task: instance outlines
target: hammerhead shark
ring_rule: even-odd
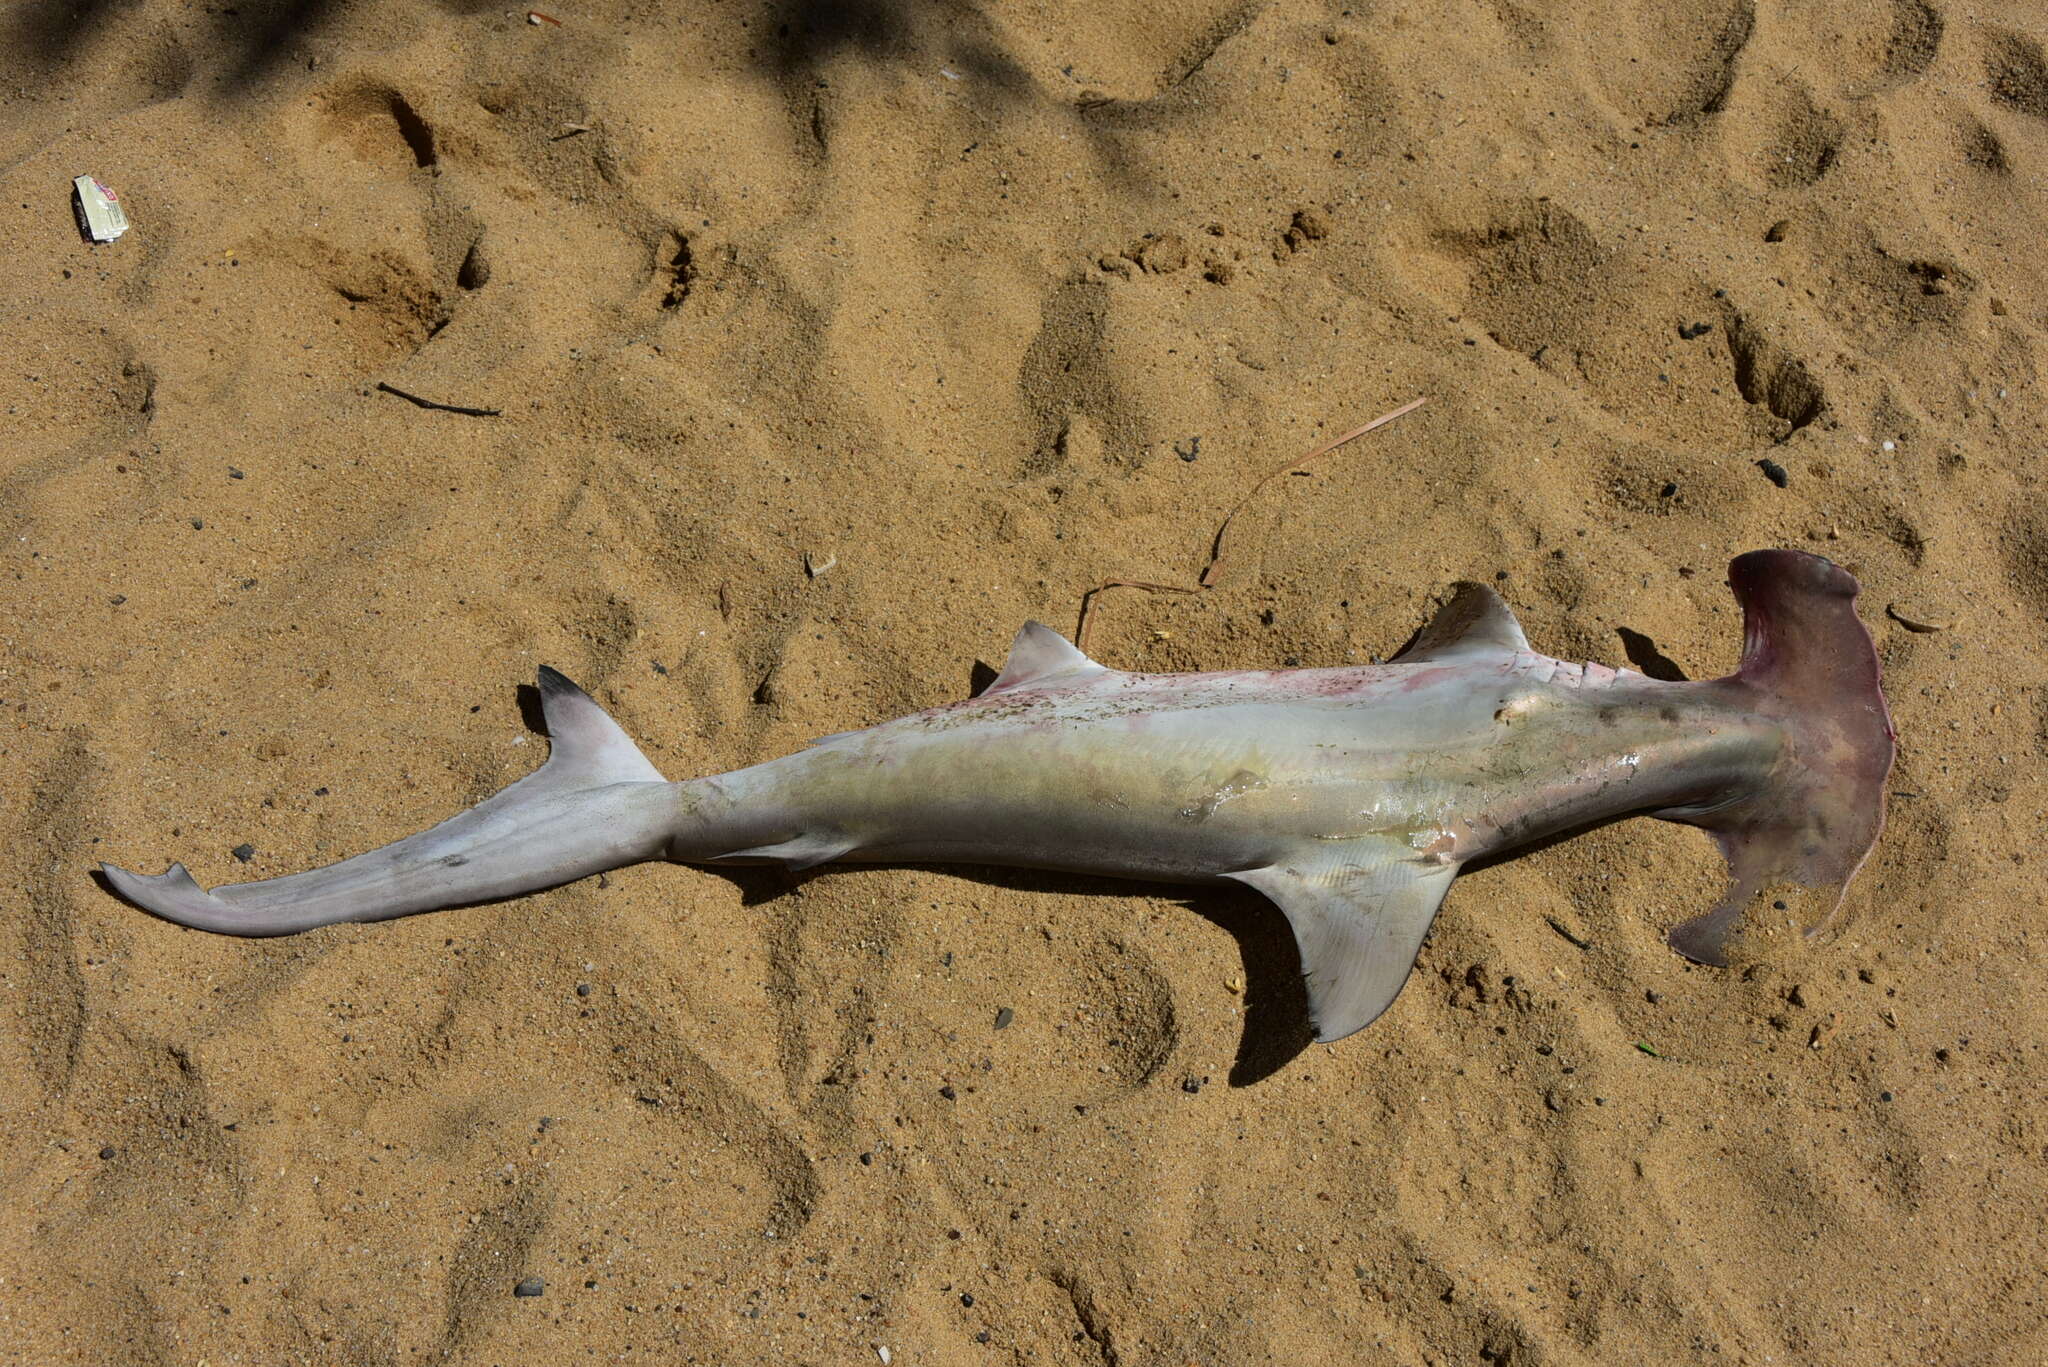
[[[549,667],[538,672],[551,755],[541,769],[432,829],[315,871],[202,891],[180,863],[154,878],[103,865],[110,886],[136,905],[184,926],[243,936],[278,935],[512,897],[644,860],[809,867],[832,861],[1002,864],[1173,882],[1234,881],[1258,889],[1283,911],[1297,940],[1315,1038],[1333,1042],[1373,1022],[1397,997],[1452,880],[1466,864],[1636,813],[1705,828],[1719,844],[1731,876],[1721,902],[1668,933],[1681,955],[1719,966],[1741,925],[1827,924],[1880,833],[1895,740],[1871,637],[1855,612],[1856,579],[1821,556],[1766,549],[1733,560],[1728,580],[1745,614],[1745,647],[1734,675],[1678,683],[1536,653],[1500,595],[1470,582],[1387,664],[1155,675],[1107,669],[1037,622],[1022,627],[1004,669],[978,697],[817,741],[803,751],[725,774],[669,783],[589,695]]]

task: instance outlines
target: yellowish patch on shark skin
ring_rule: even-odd
[[[1196,801],[1180,808],[1179,814],[1182,819],[1197,823],[1207,820],[1220,807],[1229,802],[1266,788],[1270,782],[1265,776],[1246,769],[1238,769],[1228,780],[1211,790]]]

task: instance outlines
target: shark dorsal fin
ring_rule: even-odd
[[[1036,621],[1027,621],[1018,632],[1003,670],[984,692],[984,696],[1019,687],[1040,685],[1055,680],[1076,680],[1087,675],[1106,672],[1104,667],[1093,661],[1053,630]]]
[[[1460,582],[1453,597],[1392,662],[1407,663],[1438,662],[1526,652],[1531,648],[1511,609],[1493,589],[1473,582]]]

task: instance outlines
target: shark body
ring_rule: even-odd
[[[1878,834],[1894,743],[1870,638],[1854,611],[1855,579],[1820,557],[1768,550],[1738,558],[1730,571],[1748,629],[1741,669],[1725,679],[1679,684],[1537,654],[1493,590],[1468,584],[1400,656],[1380,666],[1160,675],[1108,670],[1036,622],[1020,631],[1004,672],[979,697],[818,741],[809,749],[727,774],[668,783],[588,695],[548,668],[539,682],[553,753],[538,772],[433,829],[314,872],[202,891],[179,864],[156,878],[105,868],[122,896],[181,925],[240,935],[273,935],[508,897],[634,862],[819,864],[834,861],[1003,864],[1176,882],[1236,881],[1259,889],[1283,910],[1298,940],[1316,1037],[1332,1041],[1371,1023],[1398,994],[1449,885],[1465,863],[1636,812],[1708,828],[1728,858],[1733,881],[1720,905],[1671,932],[1678,951],[1717,964],[1747,907],[1767,895],[1816,929],[1830,918]]]

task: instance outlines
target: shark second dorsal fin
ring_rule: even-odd
[[[1075,681],[1088,675],[1106,672],[1105,667],[1092,660],[1053,630],[1036,621],[1027,621],[1018,632],[1003,670],[984,692],[985,696],[1024,686],[1038,686],[1054,681]]]
[[[1226,875],[1264,892],[1285,914],[1297,940],[1316,1040],[1331,1043],[1363,1028],[1387,1010],[1404,985],[1457,867],[1456,863],[1437,863],[1396,839],[1377,837],[1306,851],[1303,858]]]
[[[1454,596],[1391,663],[1439,662],[1529,651],[1530,646],[1514,614],[1503,599],[1490,588],[1470,581],[1456,584]]]

